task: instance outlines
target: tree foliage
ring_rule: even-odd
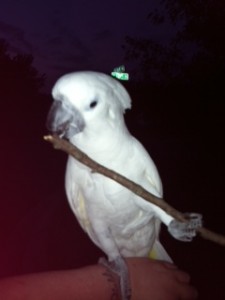
[[[190,1],[184,0],[161,0],[161,9],[157,9],[149,13],[148,17],[151,26],[159,26],[172,23],[176,31],[175,35],[166,46],[162,43],[157,42],[152,39],[139,39],[127,37],[124,46],[127,60],[138,62],[139,70],[144,74],[145,80],[148,78],[157,80],[162,83],[174,81],[180,81],[185,84],[198,85],[201,83],[205,85],[213,82],[218,88],[224,86],[225,64],[225,6],[223,1],[201,0]]]
[[[173,78],[179,71],[181,57],[181,53],[179,49],[175,47],[167,47],[164,45],[151,39],[126,37],[125,42],[124,48],[126,52],[125,58],[129,61],[137,61],[140,72],[134,72],[136,73],[135,77],[140,81],[150,81],[155,83],[164,82],[168,80],[168,78]]]
[[[0,40],[0,66],[1,88],[1,94],[10,94],[15,93],[18,95],[21,93],[25,95],[38,93],[43,86],[44,85],[45,77],[44,75],[40,75],[38,71],[33,67],[33,59],[32,55],[28,54],[18,54],[12,57],[9,53],[9,47],[8,43],[4,40]]]

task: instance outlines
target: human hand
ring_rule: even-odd
[[[190,285],[190,276],[186,273],[180,270],[174,265],[166,262],[153,260],[146,258],[127,258],[126,260],[130,274],[131,291],[132,295],[131,300],[188,300],[192,300],[197,299],[197,292],[195,288]]]

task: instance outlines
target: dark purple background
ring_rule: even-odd
[[[66,158],[64,153],[54,150],[51,145],[42,140],[42,136],[47,133],[44,125],[51,98],[45,97],[25,100],[18,97],[14,99],[6,99],[0,113],[2,126],[0,165],[1,165],[0,238],[1,243],[0,252],[0,277],[18,274],[51,270],[76,268],[85,265],[97,262],[101,253],[89,240],[79,227],[67,203],[64,190],[64,177]],[[163,181],[166,200],[181,211],[194,211],[203,213],[206,227],[224,234],[224,147],[222,141],[221,112],[200,106],[195,108],[196,115],[179,103],[175,103],[165,95],[157,102],[154,95],[146,91],[147,99],[151,99],[143,112],[142,107],[144,95],[131,91],[134,101],[133,109],[125,115],[132,133],[139,138],[151,154],[159,169]],[[224,269],[225,255],[224,248],[199,238],[191,243],[182,243],[174,240],[163,227],[162,237],[163,243],[173,258],[176,264],[190,273],[194,282],[206,299],[212,299],[216,294],[216,299],[222,299],[224,287]]]
[[[158,1],[138,0],[107,1],[101,0],[90,1],[86,0],[73,1],[69,0],[62,1],[58,0],[35,1],[23,0],[2,0],[0,12],[0,37],[6,38],[10,42],[12,54],[20,52],[32,54],[35,57],[34,64],[41,72],[48,74],[46,90],[50,90],[52,85],[57,78],[68,71],[89,69],[103,71],[109,73],[114,68],[124,63],[122,47],[126,35],[142,37],[150,36],[162,40],[167,41],[173,31],[172,27],[167,24],[159,28],[154,26],[150,27],[147,16],[151,8],[154,8]]]
[[[67,203],[64,190],[65,154],[54,150],[42,138],[47,132],[45,128],[45,120],[51,101],[50,97],[25,97],[13,90],[13,96],[6,96],[1,99],[0,114],[1,136],[0,161],[0,273],[1,277],[32,272],[75,268],[92,263],[96,263],[101,253],[89,240],[79,227]],[[132,111],[127,113],[127,122],[132,133],[144,144],[156,163],[162,178],[166,200],[182,212],[195,211],[203,214],[206,227],[225,235],[224,206],[225,183],[224,136],[224,98],[216,101],[198,97],[194,91],[190,95],[178,90],[176,97],[161,93],[153,93],[151,89],[134,90],[131,82],[128,86],[134,102]],[[150,35],[165,41],[172,28],[157,33],[156,28],[148,30],[146,15],[156,1],[116,1],[112,2],[100,1],[62,1],[47,0],[42,2],[20,1],[2,1],[0,13],[0,36],[7,39],[11,46],[12,53],[24,52],[32,54],[35,58],[34,63],[40,72],[47,72],[47,92],[58,76],[71,70],[86,69],[99,70],[109,73],[111,69],[123,63],[123,54],[120,47],[126,35],[141,36]],[[174,241],[163,227],[162,237],[163,243],[179,267],[189,272],[203,299],[224,299],[225,251],[222,247],[199,238],[190,244]],[[12,90],[13,86],[8,86],[8,91]]]

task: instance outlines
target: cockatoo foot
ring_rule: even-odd
[[[103,257],[99,259],[98,263],[103,265],[111,271],[118,275],[120,280],[120,286],[121,290],[122,300],[130,300],[131,298],[131,292],[129,276],[128,268],[125,261],[122,257],[118,256],[115,260],[111,261],[109,261],[105,258]]]
[[[196,229],[199,229],[197,228],[202,227],[202,216],[201,214],[193,213],[186,213],[185,216],[187,216],[187,222],[182,222],[175,220],[171,221],[168,227],[168,230],[171,235],[175,238],[182,241],[189,242],[196,236]]]

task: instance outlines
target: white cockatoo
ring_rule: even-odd
[[[123,117],[125,110],[131,108],[131,99],[124,87],[115,79],[102,73],[86,71],[67,74],[61,77],[54,86],[52,92],[54,100],[48,116],[47,126],[50,131],[68,140],[93,159],[104,166],[119,173],[142,186],[148,191],[160,198],[163,196],[162,186],[159,174],[153,161],[141,143],[131,135],[126,126]],[[177,222],[160,208],[139,197],[126,188],[116,182],[93,171],[86,166],[69,156],[67,165],[65,182],[66,192],[70,206],[81,226],[95,244],[104,251],[114,268],[121,276],[122,292],[124,299],[128,299],[129,292],[126,283],[127,270],[123,257],[148,256],[150,252],[154,252],[154,257],[166,261],[172,261],[159,240],[160,223],[163,222],[178,239],[190,240],[196,233]]]

